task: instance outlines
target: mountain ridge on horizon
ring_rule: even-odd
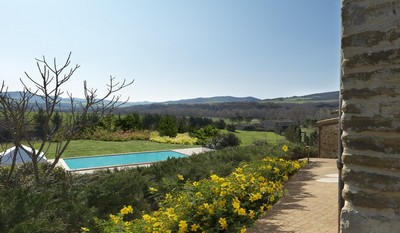
[[[143,105],[152,104],[162,104],[160,105],[167,104],[203,104],[221,103],[230,102],[267,102],[271,101],[274,102],[278,101],[299,100],[306,100],[315,101],[322,100],[320,101],[334,100],[338,100],[339,96],[339,91],[332,91],[328,92],[324,92],[304,95],[300,96],[282,97],[264,99],[260,99],[255,97],[250,96],[244,97],[224,96],[202,97],[193,98],[187,99],[174,100],[159,102],[141,101],[143,102],[130,102],[126,104],[130,106],[135,105],[141,105],[135,103],[146,103]]]
[[[208,104],[227,103],[231,103],[238,102],[236,103],[253,102],[280,102],[287,101],[285,102],[318,101],[333,101],[339,99],[339,91],[332,91],[330,92],[324,92],[305,95],[299,96],[286,97],[282,97],[266,99],[261,99],[250,96],[244,97],[224,96],[202,97],[193,98],[189,99],[173,100],[161,102],[142,101],[132,102],[128,102],[120,107],[125,107],[141,105],[150,105],[154,104],[163,105],[186,104],[190,105],[199,104]],[[12,97],[18,98],[20,92],[16,91],[11,91],[7,93]],[[83,98],[74,98],[78,102],[82,102],[87,100]],[[40,102],[41,98],[40,97],[36,97],[35,100]],[[69,98],[62,98],[62,100],[67,100]]]

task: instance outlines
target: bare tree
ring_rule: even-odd
[[[54,127],[52,123],[52,119],[56,112],[61,110],[61,96],[64,92],[62,90],[63,85],[70,80],[73,75],[80,66],[76,65],[70,68],[71,59],[71,52],[65,62],[59,67],[55,58],[51,64],[44,58],[35,60],[40,76],[37,80],[25,72],[26,78],[35,86],[32,90],[26,81],[20,80],[24,88],[18,99],[10,95],[4,83],[2,85],[0,91],[0,115],[3,119],[1,126],[6,128],[11,133],[11,143],[18,148],[22,148],[22,141],[26,142],[29,146],[30,150],[23,150],[30,155],[32,169],[37,183],[42,178],[39,171],[39,161],[42,155],[49,152],[50,145],[55,144],[54,160],[46,171],[43,176],[48,176],[53,171],[72,139],[86,127],[93,123],[88,119],[90,115],[96,115],[100,120],[113,112],[113,110],[127,101],[120,101],[120,95],[114,95],[120,90],[132,84],[134,80],[127,82],[125,79],[121,82],[116,82],[115,77],[110,77],[107,87],[107,91],[103,96],[98,96],[97,89],[89,88],[86,81],[83,82],[83,86],[85,101],[80,103],[74,99],[71,93],[67,92],[69,99],[69,107],[67,113],[61,114],[62,118],[62,124]],[[39,138],[30,134],[28,129],[32,128],[33,123],[32,112],[40,108],[43,108],[42,134]],[[9,180],[16,166],[15,162],[17,154],[15,152],[8,178]],[[39,97],[42,101],[33,100]]]

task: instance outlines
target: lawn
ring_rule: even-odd
[[[241,145],[247,145],[251,144],[255,141],[257,140],[262,141],[266,141],[270,144],[275,144],[286,143],[287,141],[285,137],[274,133],[275,132],[255,131],[248,131],[236,130],[235,134],[239,137],[241,141]]]
[[[172,144],[167,144],[151,142],[149,141],[135,140],[118,142],[114,141],[107,141],[85,140],[73,140],[70,144],[64,153],[62,158],[71,157],[87,156],[96,155],[115,154],[120,153],[135,152],[150,151],[163,150],[178,149],[194,147],[195,146]],[[55,158],[54,157],[55,144],[53,144],[46,156],[49,159]]]
[[[147,151],[166,150],[187,148],[194,147],[198,147],[201,145],[196,145],[192,146],[188,145],[172,144],[159,143],[141,140],[121,141],[108,141],[86,140],[72,140],[62,157],[64,158],[69,157],[90,156],[95,155],[116,154],[120,153],[137,152]],[[284,136],[278,135],[273,132],[247,131],[238,130],[234,133],[241,139],[241,145],[249,145],[256,140],[266,141],[270,144],[278,144],[287,142]],[[52,144],[46,156],[49,160],[54,158],[55,144]],[[223,132],[228,132],[224,130]]]

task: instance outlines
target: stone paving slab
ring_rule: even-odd
[[[291,178],[285,185],[287,192],[286,196],[276,204],[274,205],[272,210],[265,216],[256,221],[254,226],[248,229],[247,232],[252,233],[268,232],[279,233],[338,233],[338,187],[337,176],[338,172],[335,159],[324,159],[316,158],[310,160],[310,163]]]

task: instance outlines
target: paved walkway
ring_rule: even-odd
[[[338,203],[337,199],[338,195],[337,170],[335,159],[317,159],[310,159],[310,163],[296,174],[286,183],[285,188],[289,191],[281,201],[274,205],[273,209],[265,216],[257,221],[254,226],[248,229],[248,233],[272,232],[275,233],[338,233]]]

